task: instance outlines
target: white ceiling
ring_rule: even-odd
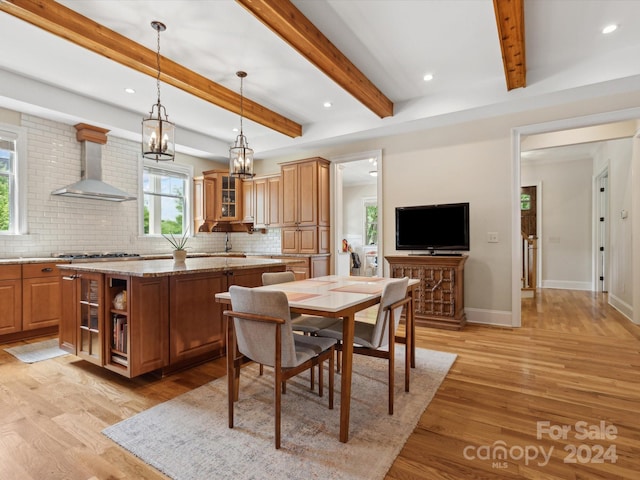
[[[156,32],[149,26],[152,19],[164,22],[168,29],[161,34],[161,54],[235,91],[240,91],[236,70],[249,72],[244,85],[245,96],[303,125],[303,136],[293,139],[246,120],[243,128],[258,159],[302,152],[309,149],[383,135],[413,131],[455,121],[480,118],[568,100],[583,86],[595,86],[603,94],[638,87],[640,74],[640,0],[525,0],[527,87],[507,92],[492,0],[293,0],[294,4],[395,104],[395,116],[381,119],[339,87],[233,0],[174,1],[170,0],[62,0],[62,4],[151,49],[156,49]],[[117,135],[139,140],[140,121],[156,100],[155,78],[146,76],[41,30],[0,11],[0,45],[4,46],[0,60],[0,106],[71,123],[84,122],[108,128]],[[176,141],[183,152],[222,161],[237,133],[231,129],[240,125],[238,116],[165,84],[161,86],[162,102],[177,126]],[[620,29],[606,37],[599,32],[608,23],[619,23]],[[435,75],[431,83],[421,80],[426,72]],[[137,90],[133,95],[124,93],[126,86]],[[323,107],[325,100],[334,103],[330,110]]]

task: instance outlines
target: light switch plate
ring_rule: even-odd
[[[490,243],[499,243],[498,232],[488,232],[487,235],[487,242]]]

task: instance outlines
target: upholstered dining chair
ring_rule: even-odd
[[[292,330],[302,332],[308,334],[314,334],[321,329],[326,328],[335,323],[337,319],[335,318],[307,315],[293,313],[291,314],[292,324]],[[295,280],[294,272],[286,271],[284,272],[266,272],[262,274],[262,285],[270,285],[296,281]]]
[[[297,332],[301,332],[305,335],[315,335],[317,331],[330,326],[336,322],[336,318],[309,315],[305,315],[297,313],[291,313],[291,317],[292,329]],[[288,271],[282,272],[266,272],[262,274],[262,281],[263,285],[270,285],[291,282],[295,281],[295,276],[293,272]],[[315,376],[313,368],[310,377],[310,385],[313,390],[315,383]],[[263,374],[263,366],[260,364],[260,374]]]
[[[354,330],[354,353],[387,359],[388,363],[388,414],[393,415],[394,393],[394,357],[395,335],[404,305],[411,301],[407,295],[409,277],[405,277],[397,280],[391,281],[384,286],[379,304],[375,322],[373,323],[358,320],[358,316],[356,315]],[[338,340],[337,350],[341,352],[342,344],[343,321],[340,320],[329,327],[316,332],[316,336],[333,338]],[[409,392],[409,375],[405,375],[405,391]],[[409,358],[406,355],[405,366],[406,371],[410,371]]]
[[[229,290],[232,310],[225,311],[224,315],[227,320],[227,348],[230,349],[229,358],[233,359],[234,375],[228,372],[229,378],[228,400],[229,404],[229,428],[233,428],[234,420],[234,403],[236,396],[234,382],[239,383],[241,358],[236,353],[236,349],[247,358],[261,364],[274,367],[275,448],[279,449],[281,445],[281,415],[282,393],[286,381],[304,371],[320,365],[318,395],[323,397],[323,361],[329,360],[328,380],[329,392],[329,409],[333,409],[334,387],[334,347],[337,341],[331,338],[297,335],[292,332],[289,304],[285,293],[278,291],[264,291],[238,286],[231,286]]]

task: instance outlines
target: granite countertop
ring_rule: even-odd
[[[175,264],[172,259],[164,259],[129,261],[118,261],[66,264],[59,265],[60,270],[71,270],[122,275],[140,277],[152,277],[177,275],[247,269],[258,267],[285,265],[289,262],[285,260],[254,258],[250,259],[230,256],[198,257],[187,258],[184,264]]]
[[[15,258],[0,258],[0,265],[12,265],[16,264],[37,263],[46,263],[44,262],[55,263],[59,262],[63,263],[67,261],[59,258],[49,257],[17,257]]]
[[[283,257],[298,257],[302,258],[315,257],[330,256],[330,253],[320,254],[293,254],[273,253],[243,252],[232,251],[228,252],[188,252],[188,258],[229,257],[241,258],[244,257],[268,257],[272,258]],[[15,257],[13,258],[0,258],[0,265],[7,265],[49,262],[59,264],[69,263],[69,259],[54,257]],[[107,260],[101,260],[101,263],[112,262],[127,262],[144,260],[167,259],[172,259],[172,254],[150,253],[152,254],[141,254],[137,257],[115,258]],[[80,261],[73,264],[80,265]]]

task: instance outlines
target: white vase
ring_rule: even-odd
[[[179,264],[184,264],[187,256],[187,251],[185,250],[175,250],[174,249],[173,254],[174,263]]]

